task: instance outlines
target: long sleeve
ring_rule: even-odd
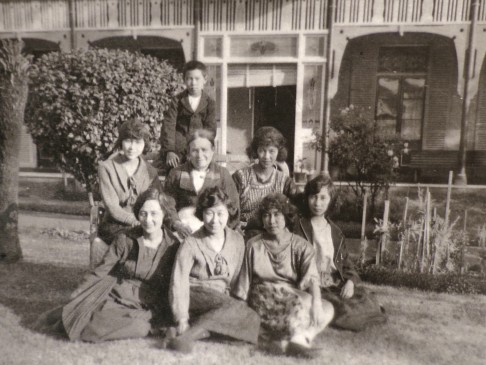
[[[109,173],[105,165],[101,163],[98,168],[98,172],[100,183],[100,189],[103,202],[111,217],[117,221],[124,224],[129,225],[133,225],[137,223],[137,219],[133,213],[124,210],[120,205],[119,198],[113,184]]]
[[[293,199],[297,196],[297,188],[295,184],[292,179],[288,176],[287,175],[283,191],[283,194],[287,196],[288,198]]]
[[[166,193],[164,188],[162,185],[158,176],[156,176],[153,181],[150,187],[156,189],[160,192],[162,201],[167,212],[167,214],[164,218],[164,224],[167,228],[171,229],[175,223],[179,221],[179,219],[176,208],[176,203],[174,198]]]
[[[244,256],[240,272],[237,279],[236,284],[232,290],[232,295],[235,297],[246,301],[248,298],[250,288],[252,280],[252,270],[253,272],[252,261],[253,251],[251,245],[247,245]]]
[[[228,226],[233,229],[238,226],[240,219],[240,203],[239,194],[237,188],[233,179],[229,173],[226,169],[222,169],[223,177],[223,189],[228,195],[231,200],[235,206],[236,211],[231,213],[231,219],[228,223]]]
[[[342,275],[345,280],[352,280],[355,285],[360,283],[361,281],[358,272],[357,272],[353,263],[349,256],[349,253],[347,249],[346,243],[344,237],[343,240],[340,252],[342,255]]]
[[[212,131],[216,134],[217,127],[215,117],[216,117],[216,113],[215,102],[212,98],[208,96],[207,100],[208,100],[206,118],[202,121],[203,127]]]
[[[298,288],[301,290],[307,290],[311,287],[313,282],[319,282],[319,276],[317,267],[315,259],[315,251],[311,244],[304,242],[301,247],[299,254],[299,258],[298,262],[299,266],[297,269],[298,275]]]
[[[95,282],[105,277],[110,273],[117,263],[121,261],[126,258],[128,254],[128,250],[126,242],[127,237],[123,234],[119,234],[115,239],[109,247],[99,266],[97,266],[94,270],[87,274],[82,282],[78,287],[77,291],[82,291],[91,286]]]
[[[178,97],[174,97],[170,104],[168,109],[164,118],[160,137],[161,153],[173,152],[175,151],[176,135],[176,126],[178,111],[178,105],[179,101]]]
[[[177,173],[175,169],[172,169],[167,176],[165,181],[164,184],[164,193],[169,196],[170,196],[174,199],[177,199],[177,187],[176,183],[177,177],[176,175]]]
[[[178,195],[177,182],[176,184],[177,178],[177,173],[176,169],[172,169],[167,176],[165,181],[163,190],[166,197],[171,206],[175,211],[175,213],[177,217],[176,219],[178,220],[177,210],[178,208],[177,203]],[[171,215],[173,214],[172,212]]]
[[[189,319],[190,287],[190,283],[189,278],[191,270],[195,260],[192,250],[192,245],[186,240],[180,247],[177,254],[173,269],[169,294],[169,299],[175,321],[177,322],[183,319]]]
[[[243,186],[242,176],[240,170],[234,172],[232,176],[236,188],[238,193],[238,196],[240,196],[243,191],[244,187]]]
[[[239,275],[242,267],[245,256],[245,244],[243,236],[239,233],[233,230],[226,228],[226,239],[231,241],[224,244],[230,244],[234,247],[237,254],[234,256],[235,260],[233,276],[232,277],[229,284],[230,290],[233,290],[238,280]]]

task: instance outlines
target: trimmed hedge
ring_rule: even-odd
[[[427,291],[462,294],[481,294],[486,295],[486,279],[483,277],[468,275],[462,275],[451,273],[434,275],[427,273],[413,273],[394,270],[373,266],[366,266],[358,268],[362,280],[379,285],[386,285],[398,287],[403,287],[414,288]]]
[[[69,52],[55,52],[42,56],[34,65],[31,72],[30,97],[27,105],[25,122],[36,143],[40,143],[61,170],[70,173],[91,192],[97,192],[97,164],[113,152],[115,143],[118,137],[118,127],[125,121],[136,118],[148,126],[151,136],[150,147],[156,149],[164,116],[173,95],[182,90],[182,78],[173,67],[152,57],[120,50],[93,49],[85,50],[80,49]]]

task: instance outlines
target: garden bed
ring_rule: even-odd
[[[486,277],[479,275],[471,275],[473,274],[461,275],[456,273],[434,274],[405,272],[382,267],[373,266],[359,267],[360,275],[363,280],[372,284],[411,288],[442,293],[469,294],[479,294],[486,295]]]

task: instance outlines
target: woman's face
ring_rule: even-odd
[[[280,235],[285,230],[286,224],[284,214],[280,210],[276,209],[270,209],[272,210],[262,213],[262,222],[265,230],[270,234],[276,236]]]
[[[147,200],[141,208],[139,213],[138,218],[141,224],[142,229],[147,233],[153,233],[160,229],[161,229],[163,220],[164,218],[164,214],[160,204],[157,200]]]
[[[268,146],[264,146],[258,147],[257,152],[258,157],[260,166],[266,168],[264,167],[269,167],[274,165],[277,159],[278,154],[279,150],[276,146],[270,146],[272,145]]]
[[[331,198],[329,191],[327,187],[324,187],[316,194],[308,196],[308,204],[310,212],[314,216],[323,216],[326,212],[330,204]]]
[[[214,147],[208,139],[202,138],[197,138],[189,144],[189,158],[194,168],[198,170],[203,170],[207,168],[212,160],[214,153]]]
[[[222,232],[226,226],[228,221],[229,215],[227,207],[224,204],[220,203],[211,208],[206,208],[203,213],[203,221],[205,229],[211,234],[216,234]]]
[[[138,158],[143,152],[145,144],[144,140],[142,138],[140,139],[126,139],[122,140],[122,148],[123,152],[127,159],[132,160]]]

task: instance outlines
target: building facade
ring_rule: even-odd
[[[470,182],[486,181],[486,105],[486,0],[182,0],[0,0],[0,38],[23,38],[27,50],[36,56],[52,50],[93,47],[124,48],[168,59],[178,68],[187,60],[197,58],[209,66],[207,90],[217,100],[218,152],[222,160],[233,162],[246,160],[245,149],[256,129],[264,125],[272,125],[279,129],[290,142],[290,166],[303,159],[308,170],[327,168],[327,159],[311,148],[312,131],[317,128],[325,131],[333,114],[351,104],[372,109],[382,134],[400,134],[409,143],[405,149],[407,165],[424,173],[453,169],[467,173]],[[36,148],[26,132],[23,137],[22,167],[37,167],[45,164],[41,148]]]

